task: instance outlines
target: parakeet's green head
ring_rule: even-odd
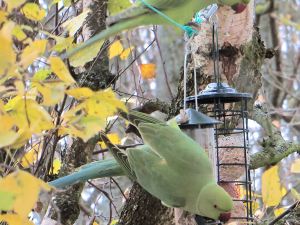
[[[233,202],[231,198],[227,192],[221,187],[215,183],[211,183],[211,184],[206,185],[201,191],[198,197],[198,205],[199,215],[201,215],[212,219],[217,220],[219,219],[220,221],[225,222],[229,220],[230,218],[230,211],[232,210],[233,206]]]

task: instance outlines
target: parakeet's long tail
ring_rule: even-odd
[[[68,58],[79,52],[81,50],[92,45],[93,44],[99,41],[104,40],[121,32],[121,31],[130,29],[135,27],[139,25],[146,25],[144,22],[146,17],[142,16],[140,17],[139,17],[122,21],[111,26],[99,33],[94,36],[83,43],[83,44],[76,48],[71,50],[66,53],[66,57]]]
[[[49,184],[57,188],[63,188],[69,185],[80,182],[84,182],[90,179],[101,178],[105,177],[120,176],[125,175],[124,172],[117,161],[112,159],[108,159],[110,160],[103,160],[91,163],[88,164],[79,168],[79,170],[73,173],[68,175],[49,182]]]

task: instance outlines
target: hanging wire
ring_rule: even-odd
[[[219,58],[218,47],[218,38],[216,34],[215,36],[216,17],[216,13],[218,9],[218,8],[217,4],[213,4],[202,10],[195,14],[194,21],[198,24],[200,24],[207,21],[212,22],[213,20],[213,48],[214,66],[215,80],[219,82],[218,75],[219,68],[218,63],[214,62]],[[187,88],[186,89],[187,81],[187,60],[188,54],[192,53],[191,52],[191,48],[190,43],[193,38],[195,34],[195,32],[192,36],[190,33],[186,32],[185,35],[185,39],[186,43],[185,47],[184,68],[184,110],[186,110]],[[192,59],[194,63],[193,75],[194,77],[194,88],[195,104],[195,108],[197,111],[199,110],[198,103],[196,96],[198,95],[197,80],[196,61],[192,54]],[[216,40],[215,42],[215,37],[216,35]]]
[[[198,112],[199,107],[198,109],[198,103],[196,95],[197,97],[198,93],[197,86],[197,81],[196,66],[195,57],[193,57],[194,65],[194,88],[195,104],[195,108]]]
[[[183,68],[184,66],[184,82],[183,80],[184,84],[184,111],[186,110],[187,94],[187,86],[186,88],[187,84],[187,58],[188,56],[191,52],[191,48],[190,44],[194,36],[193,34],[192,36],[188,38],[188,36],[189,35],[185,34],[185,41],[186,39],[185,46],[185,50],[184,63]]]
[[[220,75],[219,62],[219,52],[218,35],[218,23],[217,21],[218,19],[216,15],[215,15],[209,19],[212,24],[212,32],[213,56],[214,74],[215,81],[217,84],[217,88],[220,89],[221,83]]]

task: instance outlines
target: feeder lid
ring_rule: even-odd
[[[181,123],[179,126],[180,128],[185,129],[194,127],[195,128],[205,128],[212,127],[216,124],[218,124],[223,123],[210,117],[194,109],[190,108],[188,108],[187,110],[186,108],[184,115],[182,113],[176,116],[176,120]],[[186,120],[182,117],[185,117],[186,115]],[[183,123],[181,122],[184,121]]]
[[[201,104],[208,104],[216,102],[216,98],[218,102],[226,103],[237,102],[238,102],[244,99],[249,99],[253,96],[249,93],[241,93],[236,90],[225,83],[209,83],[206,88],[197,95],[198,102]],[[191,96],[187,98],[187,102],[189,103],[193,101],[195,101],[195,96]]]

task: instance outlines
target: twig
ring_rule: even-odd
[[[88,183],[89,184],[95,188],[97,190],[105,195],[106,197],[110,202],[110,215],[108,224],[110,224],[112,220],[112,210],[111,206],[113,206],[117,214],[118,214],[117,208],[116,207],[113,202],[113,201],[110,197],[108,193],[102,190],[96,186],[96,185],[89,181],[87,181]]]
[[[112,177],[109,178],[115,183],[117,187],[120,191],[120,192],[127,201],[127,198],[123,191],[116,180]]]
[[[291,206],[284,212],[276,218],[270,223],[268,224],[271,225],[275,225],[277,222],[290,213],[298,206],[300,202],[298,201],[296,202]]]

